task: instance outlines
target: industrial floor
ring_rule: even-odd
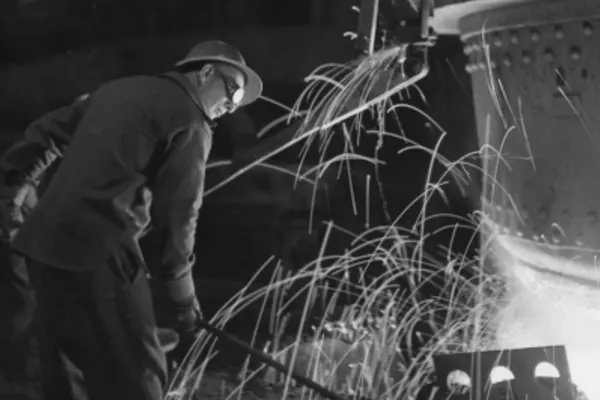
[[[207,399],[220,400],[229,397],[244,400],[278,400],[282,398],[282,392],[278,385],[267,384],[259,378],[245,385],[240,398],[237,391],[240,383],[236,376],[240,368],[226,367],[221,361],[218,366],[210,367],[202,381],[196,399]],[[40,382],[40,367],[37,352],[36,341],[32,339],[33,348],[28,361],[28,377],[12,383],[0,376],[0,400],[44,400],[41,393]],[[300,389],[295,389],[286,397],[290,399],[301,398]],[[172,397],[168,400],[177,400],[177,397]],[[230,395],[235,391],[234,396]]]

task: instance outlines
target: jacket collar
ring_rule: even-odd
[[[212,128],[216,127],[216,123],[209,118],[202,103],[199,98],[196,92],[196,88],[192,84],[185,76],[178,72],[173,71],[161,74],[159,76],[170,80],[177,84],[181,89],[185,91],[198,108],[205,119],[207,124]]]

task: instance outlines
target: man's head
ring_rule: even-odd
[[[244,59],[239,51],[229,44],[219,41],[207,41],[196,45],[188,54],[186,58],[177,63],[176,67],[188,77],[197,89],[197,94],[204,106],[206,113],[210,119],[215,119],[234,111],[239,107],[252,103],[259,97],[262,91],[262,82],[259,76],[247,66]]]

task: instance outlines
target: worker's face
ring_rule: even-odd
[[[244,93],[245,78],[242,72],[235,68],[227,65],[214,64],[210,64],[203,67],[200,74],[201,85],[199,89],[199,94],[206,109],[206,112],[209,118],[216,119],[224,115],[235,111],[243,97]]]

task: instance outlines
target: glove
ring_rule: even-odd
[[[180,335],[195,334],[199,330],[198,327],[197,321],[202,318],[202,314],[201,310],[200,305],[196,297],[194,297],[192,304],[186,307],[180,309],[177,315],[177,325],[175,329]]]
[[[175,349],[168,353],[169,364],[178,364],[183,360],[190,349],[196,341],[200,332],[199,324],[197,323],[202,317],[201,309],[195,293],[195,288],[191,273],[190,273],[173,280],[167,280],[150,277],[150,284],[153,297],[153,302],[156,322],[159,329],[172,329],[179,335],[179,342]]]
[[[180,309],[180,310],[177,316],[176,328],[174,330],[178,336],[178,341],[174,348],[169,349],[168,356],[168,362],[172,369],[176,369],[183,361],[190,350],[196,342],[199,336],[201,330],[196,322],[202,317],[202,315],[198,300],[195,297],[192,305],[188,307]],[[159,323],[159,330],[163,329]]]
[[[35,194],[35,185],[26,182],[22,187],[10,187],[3,184],[0,185],[0,241],[6,243],[10,243],[23,223],[28,206],[26,203],[31,194]],[[31,199],[34,203],[38,200]]]
[[[171,279],[151,274],[149,281],[157,324],[161,327],[172,329],[183,332],[193,329],[196,320],[201,314],[199,303],[196,297],[195,287],[191,270],[189,272],[175,279]]]
[[[11,199],[0,198],[0,240],[4,243],[11,243],[18,230],[22,225],[24,221],[23,214],[20,207]]]

